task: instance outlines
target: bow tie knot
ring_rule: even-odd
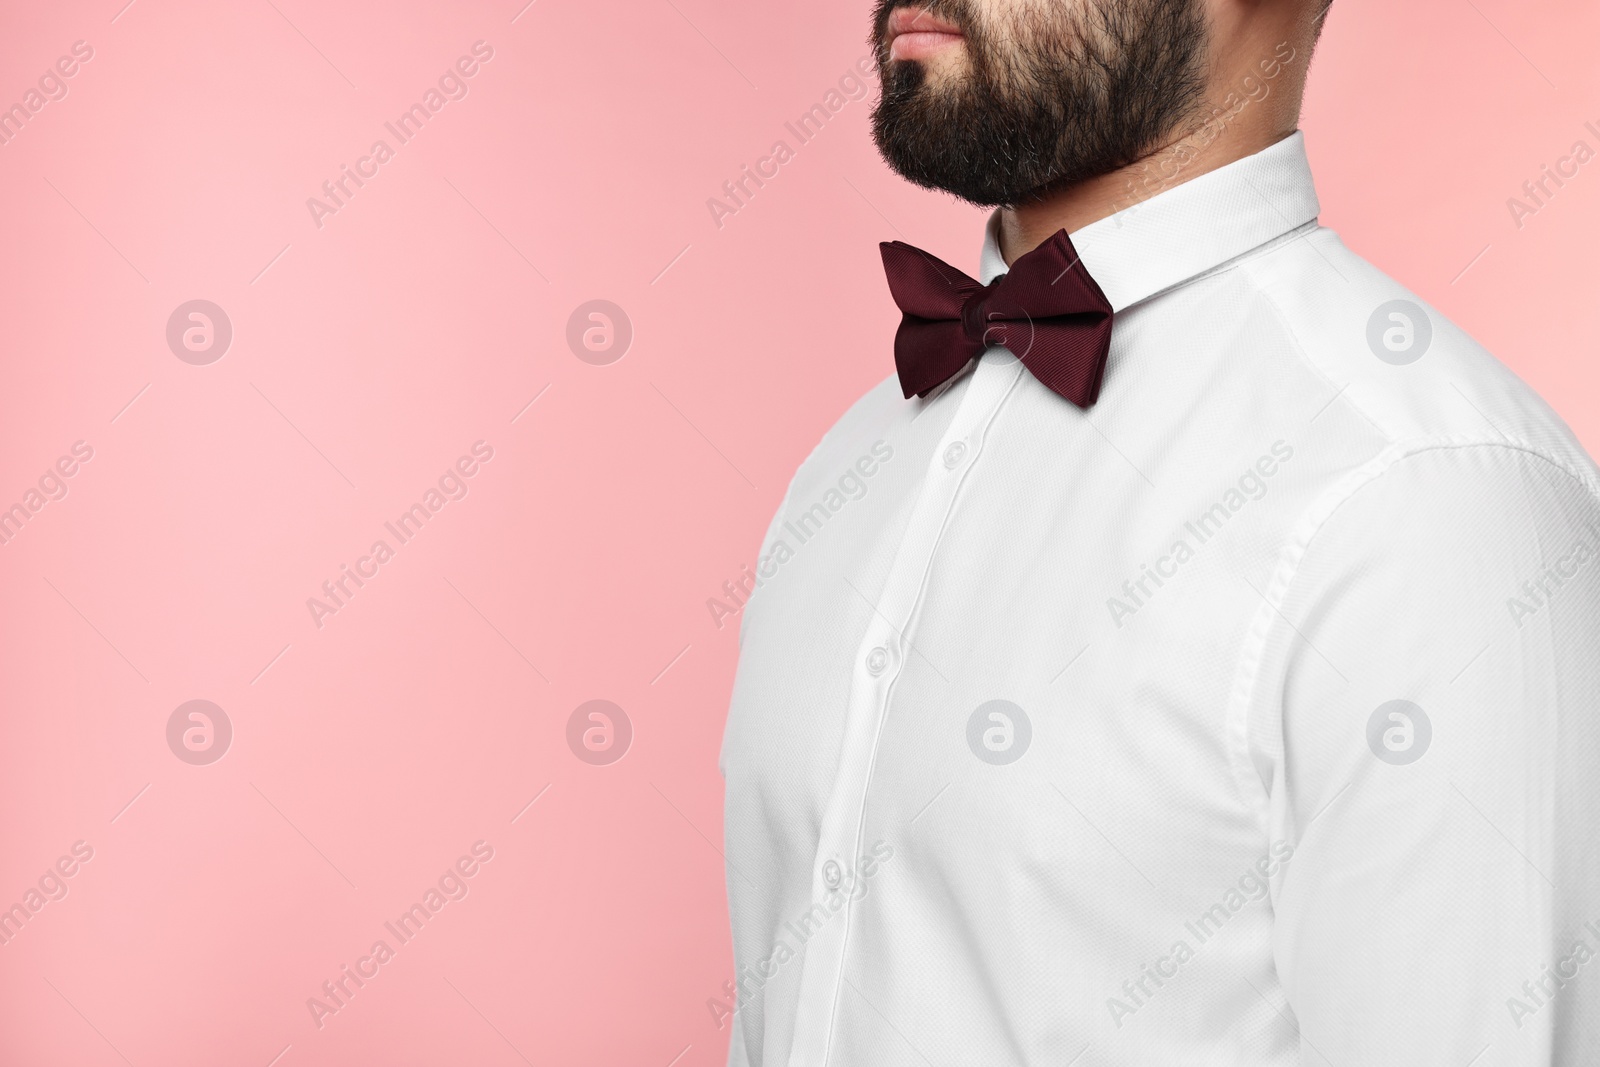
[[[988,301],[997,283],[978,288],[971,293],[961,302],[960,313],[963,334],[971,342],[986,346],[990,344],[1004,344],[1004,341],[988,340],[990,328],[997,325],[1003,330],[1005,324],[991,322],[988,311]]]
[[[1097,398],[1110,341],[1112,308],[1098,286],[1082,266],[1064,230],[1017,260],[1010,271],[986,286],[924,252],[900,241],[880,245],[891,292],[904,315],[895,339],[896,366],[905,397],[925,395],[957,373],[992,344],[1007,347],[1044,385],[1081,407],[1091,406]]]

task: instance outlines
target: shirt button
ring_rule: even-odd
[[[947,469],[954,470],[962,464],[967,454],[967,445],[961,441],[954,441],[946,448],[943,458]]]
[[[830,889],[836,889],[840,886],[842,879],[842,873],[840,865],[835,861],[830,859],[824,863],[822,870],[824,884]]]
[[[866,657],[866,667],[870,674],[876,676],[882,673],[888,665],[889,661],[888,651],[884,647],[880,646],[872,649]]]

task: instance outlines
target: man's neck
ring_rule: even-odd
[[[1285,100],[1270,92],[1254,98],[1241,92],[1224,97],[1221,105],[1187,127],[1170,141],[1131,164],[1116,171],[1051,192],[1044,197],[1002,209],[999,228],[1000,250],[1008,266],[1060,230],[1074,231],[1123,210],[1135,208],[1155,195],[1273,145],[1296,131],[1298,119],[1298,85],[1288,85],[1294,99]]]

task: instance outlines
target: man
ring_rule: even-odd
[[[1600,1047],[1600,473],[1550,409],[1457,328],[1322,230],[1296,114],[1324,8],[1304,0],[883,0],[874,21],[883,91],[873,129],[886,160],[909,180],[996,208],[975,279],[904,243],[883,247],[890,290],[904,315],[894,345],[897,372],[850,409],[801,466],[763,544],[721,756],[737,991],[731,1065],[1189,1067],[1595,1065]]]

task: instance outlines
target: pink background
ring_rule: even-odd
[[[732,974],[723,876],[718,748],[736,653],[735,625],[714,626],[705,602],[746,565],[794,467],[849,402],[890,372],[894,311],[882,282],[875,242],[898,236],[973,270],[983,214],[904,185],[877,161],[868,133],[870,98],[850,101],[808,145],[785,130],[865,54],[867,2],[797,6],[706,0],[355,5],[288,1],[7,4],[0,36],[0,103],[17,100],[79,39],[94,55],[0,152],[6,227],[0,282],[0,507],[10,507],[80,439],[94,454],[0,551],[1,907],[19,900],[80,839],[95,853],[0,951],[0,1062],[8,1064],[722,1064],[728,1037],[706,1006]],[[1600,160],[1518,229],[1505,201],[1600,122],[1597,8],[1577,0],[1338,0],[1315,67],[1305,126],[1329,226],[1480,339],[1552,401],[1592,450],[1600,447],[1600,374],[1596,368]],[[494,456],[338,613],[314,625],[306,603],[480,439]],[[383,930],[480,839],[495,850],[468,885],[319,1029],[305,1002],[388,933]],[[479,39],[494,57],[320,229],[305,203],[375,140]],[[565,739],[572,709],[596,697],[622,706],[635,730],[626,758],[605,767],[579,761]],[[568,315],[593,298],[625,308],[635,335],[623,359],[602,367],[576,359],[565,338]],[[198,297],[222,306],[235,334],[223,358],[203,367],[176,359],[164,336],[173,309]],[[168,716],[194,698],[223,707],[235,734],[221,761],[195,767],[167,747]],[[705,202],[781,138],[795,157],[719,229]]]

